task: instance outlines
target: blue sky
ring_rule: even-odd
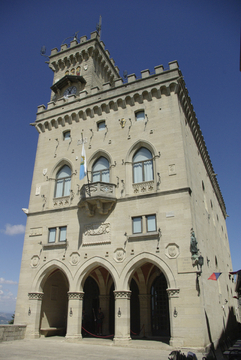
[[[36,130],[28,124],[35,122],[37,106],[49,102],[52,82],[52,72],[48,67],[40,53],[41,46],[46,45],[48,55],[53,47],[59,48],[64,39],[79,31],[78,36],[89,35],[94,30],[101,14],[102,18],[102,32],[101,37],[120,70],[120,76],[126,69],[128,74],[135,73],[139,78],[141,70],[148,69],[154,73],[154,67],[163,64],[166,69],[170,61],[177,60],[184,77],[213,165],[225,201],[228,215],[227,225],[234,271],[240,269],[241,237],[240,223],[241,215],[240,205],[241,201],[240,184],[241,174],[240,161],[241,147],[240,143],[241,121],[241,74],[239,70],[241,0],[148,0],[111,1],[93,0],[52,1],[40,0],[7,0],[0,3],[0,34],[1,38],[0,75],[0,115],[2,128],[0,146],[1,163],[0,212],[0,311],[14,312],[15,306],[26,220],[26,216],[21,209],[28,208],[28,204],[38,135]]]

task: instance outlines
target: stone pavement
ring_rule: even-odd
[[[133,340],[128,345],[122,346],[114,345],[111,340],[95,339],[84,339],[80,341],[69,341],[62,337],[55,336],[46,338],[17,340],[0,343],[0,359],[21,360],[46,360],[50,359],[63,360],[83,359],[94,360],[110,360],[121,359],[142,360],[146,359],[159,360],[167,360],[169,353],[173,350],[170,346],[156,341],[140,340]],[[199,359],[197,360],[202,360],[203,354],[194,351]],[[183,352],[187,354],[187,350]]]

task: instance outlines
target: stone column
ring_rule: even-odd
[[[178,305],[178,301],[175,299],[179,298],[179,295],[180,289],[172,289],[170,288],[166,290],[168,294],[169,302],[169,306],[170,326],[170,342],[169,344],[174,347],[179,347],[183,346],[183,340],[180,335],[180,326],[178,318],[178,310],[179,312]]]
[[[68,338],[81,339],[82,337],[81,331],[82,327],[82,314],[83,302],[84,292],[68,292],[68,310],[67,325],[67,329],[66,338]]]
[[[102,333],[104,334],[108,334],[109,332],[109,304],[110,296],[108,295],[99,295],[99,308],[100,306],[102,313],[103,311],[104,317],[102,327]]]
[[[139,295],[140,311],[140,328],[142,329],[141,334],[143,336],[151,336],[151,314],[150,303],[151,295],[149,294],[141,294]],[[143,326],[143,330],[142,328]]]
[[[33,293],[28,293],[29,301],[29,308],[25,310],[28,311],[28,323],[26,331],[26,337],[29,338],[39,338],[40,336],[40,330],[41,311],[42,301],[44,294],[43,292],[31,292]]]
[[[119,342],[128,341],[131,339],[130,334],[130,303],[131,291],[125,290],[127,291],[114,291],[115,303],[115,335],[114,340],[116,343]]]

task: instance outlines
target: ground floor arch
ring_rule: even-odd
[[[68,281],[66,277],[63,272],[59,269],[54,269],[44,280],[42,302],[41,310],[40,315],[40,334],[49,335],[57,334],[62,335],[66,335],[67,325],[68,297],[69,285]]]
[[[90,336],[90,334],[103,335],[114,335],[114,308],[115,310],[114,301],[114,282],[112,277],[108,270],[102,266],[96,266],[88,272],[87,276],[85,276],[83,286],[83,293],[84,291],[83,302],[82,323],[83,325],[82,336]]]
[[[133,338],[137,337],[162,338],[168,340],[170,337],[170,321],[169,302],[167,290],[168,287],[166,278],[162,270],[152,263],[147,261],[146,263],[137,264],[132,273],[129,280],[129,284],[131,293],[130,306],[130,321],[131,335]]]

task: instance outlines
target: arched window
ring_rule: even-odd
[[[133,158],[133,182],[136,183],[153,180],[153,159],[152,155],[150,151],[143,147],[142,146],[135,154]]]
[[[92,181],[95,182],[109,182],[109,162],[106,158],[102,157],[100,157],[94,164],[92,168]]]
[[[71,169],[66,165],[64,165],[59,171],[57,174],[56,179],[55,197],[69,196],[70,195],[71,181]]]

